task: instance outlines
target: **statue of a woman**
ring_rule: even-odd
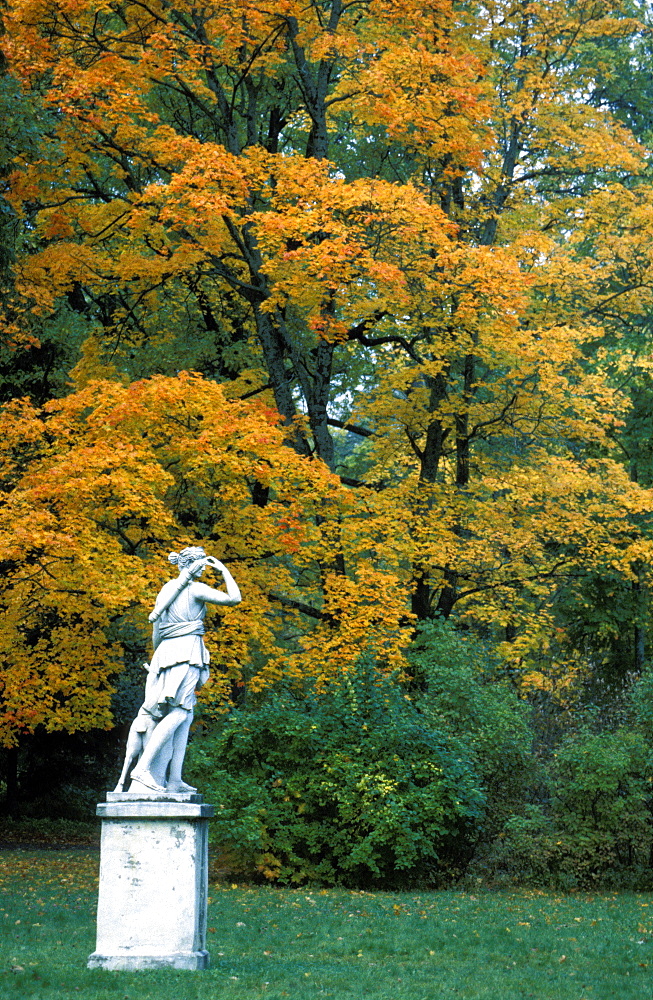
[[[180,567],[179,577],[165,584],[159,593],[152,614],[154,655],[149,666],[144,703],[130,730],[125,765],[116,791],[122,791],[132,759],[142,751],[131,777],[130,792],[183,792],[196,790],[182,780],[182,767],[196,699],[195,692],[208,680],[210,655],[203,642],[206,603],[233,606],[241,601],[240,589],[224,564],[210,556],[201,547],[187,547],[180,553],[171,553],[169,560]],[[207,565],[221,573],[227,592],[209,587],[199,579]]]

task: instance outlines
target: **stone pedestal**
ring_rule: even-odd
[[[208,820],[214,813],[214,806],[203,804],[201,795],[190,793],[107,793],[107,802],[98,804],[97,813],[102,819],[101,855],[96,950],[89,958],[87,967],[111,970],[127,970],[169,968],[195,970],[209,967],[209,955],[205,946],[208,881]]]

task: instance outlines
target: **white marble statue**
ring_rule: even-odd
[[[148,669],[144,702],[130,729],[124,766],[116,791],[124,791],[133,758],[139,758],[131,774],[130,792],[192,792],[196,790],[182,780],[182,769],[196,698],[195,692],[206,683],[209,675],[209,653],[203,642],[206,603],[234,606],[241,601],[240,589],[224,564],[209,555],[200,547],[188,547],[180,553],[170,553],[169,560],[180,567],[179,577],[165,584],[159,593],[152,613],[154,654]],[[207,565],[222,574],[226,592],[208,586],[199,579]]]

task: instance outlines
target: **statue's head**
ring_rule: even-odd
[[[205,551],[202,547],[194,546],[184,548],[180,553],[171,552],[168,557],[169,561],[174,565],[178,565],[179,569],[182,570],[191,565],[198,560],[206,557]]]

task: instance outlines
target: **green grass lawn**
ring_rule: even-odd
[[[390,1000],[516,1000],[522,998],[549,1000],[653,1000],[653,894],[564,895],[530,892],[464,892],[377,893],[212,885],[208,937],[213,967],[205,972],[112,973],[86,970],[86,957],[95,948],[94,919],[98,856],[93,850],[10,850],[0,851],[0,1000],[175,1000],[315,998]]]

